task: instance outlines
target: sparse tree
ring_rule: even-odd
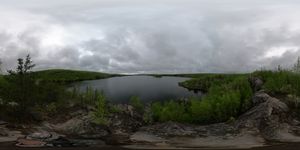
[[[294,65],[293,67],[293,71],[297,73],[300,73],[300,57],[298,57],[297,61]]]
[[[2,74],[2,61],[0,59],[0,74]]]
[[[280,66],[282,65],[278,65],[277,68],[278,73],[279,72],[283,71],[282,67]]]
[[[8,70],[8,73],[11,75],[24,75],[32,72],[30,71],[35,67],[35,63],[34,65],[33,62],[31,59],[30,55],[28,54],[25,59],[25,63],[23,58],[20,58],[16,61],[18,61],[18,65],[16,71],[10,70]]]
[[[36,65],[32,62],[30,55],[27,55],[25,59],[21,58],[17,59],[18,64],[17,68],[14,70],[9,70],[7,71],[9,75],[6,78],[9,84],[8,83],[7,91],[6,95],[7,95],[6,99],[10,102],[14,102],[18,104],[18,108],[16,113],[14,114],[17,115],[23,116],[19,114],[27,115],[28,118],[28,114],[30,108],[36,104],[36,100],[34,92],[36,91],[37,87],[35,84],[32,73],[31,72],[32,68]]]

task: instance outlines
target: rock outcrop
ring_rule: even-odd
[[[24,137],[24,136],[21,131],[16,130],[12,130],[8,128],[7,127],[7,123],[3,121],[0,121],[0,142],[9,142],[16,141],[18,138],[23,137]]]
[[[60,133],[74,137],[89,139],[100,139],[108,135],[109,133],[107,126],[103,125],[99,125],[91,121],[93,120],[87,115],[88,116],[80,116],[72,118],[69,120],[63,123],[52,125],[49,127],[53,130]]]
[[[256,92],[253,98],[254,107],[239,117],[236,123],[236,128],[242,131],[246,130],[251,131],[256,131],[257,133],[262,135],[264,139],[271,141],[288,142],[300,142],[300,137],[296,136],[295,127],[296,127],[295,122],[290,114],[289,107],[284,103],[279,100],[279,99],[272,97],[263,91],[258,91],[260,92]]]

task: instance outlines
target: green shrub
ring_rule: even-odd
[[[214,116],[214,114],[212,114],[213,110],[213,108],[211,104],[211,102],[207,101],[203,101],[195,99],[193,100],[191,100],[190,112],[193,119],[192,122],[195,123],[206,123],[211,122],[211,121]]]
[[[119,106],[114,105],[110,105],[109,108],[109,113],[118,113],[122,112],[121,108],[117,107]]]
[[[167,121],[186,122],[187,122],[191,119],[188,117],[190,117],[186,110],[186,106],[185,105],[175,101],[171,100],[172,101],[162,102],[164,103],[158,102],[156,102],[152,104],[151,108],[153,116],[154,121],[164,122]]]
[[[107,104],[106,99],[103,93],[102,93],[97,97],[95,105],[95,110],[96,111],[92,112],[94,121],[95,123],[105,125],[107,124],[107,117],[106,119],[107,111]]]
[[[209,88],[213,85],[219,85],[226,84],[231,82],[237,78],[242,77],[247,77],[247,75],[245,74],[199,74],[197,75],[192,75],[193,79],[192,79],[179,83],[179,85],[188,89],[193,90],[199,90],[203,92],[208,92]]]
[[[254,76],[257,76],[263,79],[265,85],[262,87],[270,93],[275,94],[291,94],[295,95],[300,96],[300,74],[298,73],[293,72],[285,70],[281,71],[258,71],[253,73]]]
[[[250,108],[251,104],[252,90],[248,81],[246,77],[242,77],[240,76],[222,83],[210,85],[209,89],[207,93],[204,97],[200,98],[190,98],[190,103],[184,103],[177,101],[170,101],[162,103],[160,102],[153,103],[151,107],[153,117],[155,121],[165,122],[166,121],[186,122],[193,123],[197,123],[201,124],[206,123],[210,123],[223,122],[228,120],[231,118],[236,117]]]
[[[198,123],[217,122],[227,121],[231,117],[235,117],[249,109],[251,106],[251,101],[252,91],[250,86],[246,78],[242,77],[236,79],[230,83],[221,85],[215,85],[211,86],[206,96],[205,96],[200,100],[192,100],[190,109],[194,123]]]
[[[76,81],[90,80],[101,79],[116,76],[116,75],[109,74],[97,72],[82,71],[72,70],[57,69],[53,69],[51,70],[47,70],[34,72],[35,75],[38,79],[47,81],[63,83],[70,83]]]
[[[144,111],[144,105],[140,99],[139,97],[135,96],[134,96],[130,98],[129,104],[135,108],[139,113],[143,113]]]

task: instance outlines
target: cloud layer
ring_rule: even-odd
[[[282,1],[278,0],[186,0],[156,0],[152,1],[140,0],[66,0],[62,1],[30,0],[25,1],[19,0],[1,0],[0,13],[0,58],[4,63],[6,69],[14,67],[16,59],[30,53],[37,65],[37,69],[60,68],[79,69],[120,73],[176,73],[199,72],[249,72],[262,67],[273,68],[278,65],[289,66],[300,56],[300,16],[299,2],[291,0]]]

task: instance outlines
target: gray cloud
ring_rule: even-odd
[[[17,58],[30,53],[37,64],[37,69],[60,68],[80,69],[122,73],[166,73],[199,72],[248,72],[262,67],[274,68],[278,65],[289,66],[295,61],[300,54],[300,21],[296,18],[300,15],[299,2],[291,0],[282,1],[278,0],[247,0],[243,1],[237,0],[229,0],[225,1],[217,0],[163,0],[159,1],[133,0],[76,0],[52,1],[30,0],[25,1],[17,0],[3,0],[0,9],[0,19],[3,24],[0,27],[0,58],[4,63],[5,68],[11,68]]]

